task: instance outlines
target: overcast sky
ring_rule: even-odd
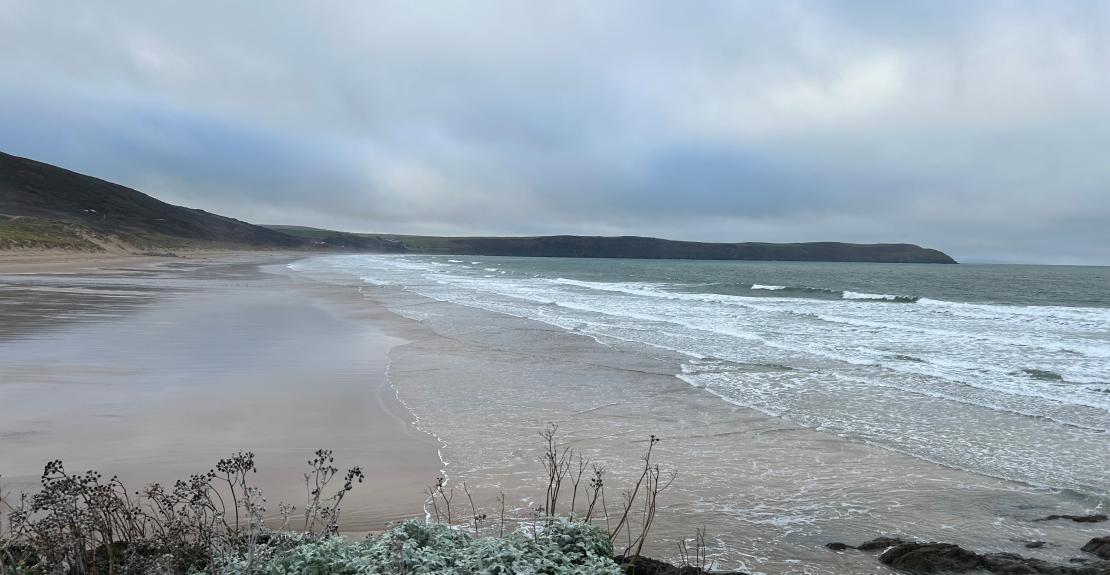
[[[963,260],[1110,264],[1110,2],[854,2],[470,1],[175,2],[154,0],[0,0],[0,149],[123,183],[168,201],[261,223],[301,224],[357,231],[444,234],[633,234],[708,241],[799,241],[908,242],[937,247]]]

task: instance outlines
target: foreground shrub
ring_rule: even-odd
[[[382,574],[431,575],[618,575],[622,572],[612,558],[612,547],[605,533],[589,525],[561,518],[551,522],[535,534],[520,531],[501,537],[474,537],[443,524],[431,524],[415,521],[403,523],[378,536],[359,543],[347,544],[338,537],[299,546],[271,560],[258,571],[270,575],[359,575]],[[226,572],[247,575],[248,570]],[[246,562],[241,559],[237,564],[245,567]]]
[[[425,510],[435,522],[408,521],[363,542],[349,543],[338,537],[343,500],[365,477],[359,466],[340,472],[329,449],[316,451],[304,476],[307,499],[302,510],[282,502],[278,506],[280,529],[266,527],[266,499],[252,480],[256,472],[254,453],[241,452],[218,462],[214,469],[168,485],[154,484],[132,492],[116,477],[106,478],[94,471],[73,475],[58,460],[46,464],[38,492],[16,498],[0,490],[0,575],[101,574],[245,575],[472,574],[616,575],[621,572],[614,560],[614,540],[622,543],[621,557],[638,558],[655,517],[657,496],[674,480],[674,472],[663,473],[651,454],[659,438],[650,436],[638,474],[613,508],[607,507],[605,469],[556,440],[557,426],[551,425],[541,434],[545,448],[541,458],[548,480],[542,506],[527,510],[527,517],[507,515],[504,492],[497,496],[500,507],[492,517],[477,506],[465,482],[461,484],[469,509],[460,515],[454,487],[442,476],[428,489]],[[605,532],[594,523],[607,525]]]

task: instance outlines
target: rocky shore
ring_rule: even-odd
[[[991,553],[981,554],[950,543],[904,541],[900,538],[880,537],[855,546],[837,542],[826,544],[829,549],[839,552],[855,550],[866,552],[881,551],[877,558],[883,564],[898,570],[914,573],[944,573],[987,572],[997,575],[1110,575],[1110,536],[1093,538],[1078,551],[1091,555],[1073,557],[1068,564],[1055,564],[1040,559],[1024,557],[1014,553]],[[1042,540],[1026,543],[1027,548],[1039,548],[1045,544]]]

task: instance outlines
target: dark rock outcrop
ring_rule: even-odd
[[[645,557],[636,557],[632,558],[616,557],[615,561],[620,564],[623,572],[627,575],[749,575],[738,571],[704,571],[692,566],[677,566],[661,561]]]
[[[849,549],[864,551],[884,550],[890,547],[907,543],[907,542],[899,538],[883,537],[879,537],[856,546],[854,546],[839,542],[835,542],[826,544],[826,548],[836,551],[841,551]]]
[[[1058,520],[1062,519],[1082,523],[1094,523],[1107,521],[1110,517],[1104,514],[1078,515],[1059,515],[1056,514],[1033,520],[1038,522]]]
[[[953,544],[945,543],[907,543],[892,547],[883,553],[879,558],[880,562],[893,568],[918,573],[959,573],[973,570],[980,567],[981,557],[977,554]]]
[[[1110,560],[1110,536],[1092,538],[1090,541],[1081,548],[1082,551],[1093,554],[1103,559]]]
[[[1016,554],[1008,553],[995,553],[981,556],[981,568],[991,572],[996,575],[1104,575],[1110,572],[1110,565],[1104,563],[1078,566],[1074,565],[1059,565],[1032,558],[1026,558]]]
[[[900,545],[909,543],[899,538],[883,537],[879,537],[856,546],[856,550],[866,551],[883,550]]]
[[[887,549],[879,556],[880,562],[895,569],[915,573],[945,573],[988,572],[998,575],[1110,575],[1110,561],[1078,562],[1073,560],[1069,565],[1054,564],[1040,559],[1024,557],[1014,553],[1000,553],[980,554],[951,543],[939,543],[907,542],[894,538],[881,537],[855,547],[841,543],[827,544],[828,548],[836,550],[852,549],[867,550]],[[1110,559],[1110,537],[1094,538],[1082,550]],[[1045,545],[1043,542],[1032,542],[1026,545],[1035,548]]]

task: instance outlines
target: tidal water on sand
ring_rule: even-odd
[[[217,461],[241,450],[257,453],[257,482],[271,502],[267,515],[277,521],[279,500],[303,506],[305,463],[317,448],[334,449],[339,465],[361,465],[374,489],[356,491],[344,506],[344,529],[362,531],[421,514],[422,494],[418,485],[440,469],[433,441],[406,423],[407,411],[398,403],[384,376],[388,349],[403,340],[391,338],[364,320],[357,292],[345,299],[314,283],[296,283],[283,275],[260,272],[259,264],[280,258],[248,255],[214,262],[167,261],[133,268],[105,268],[93,273],[0,275],[0,491],[13,499],[36,491],[45,462],[60,458],[72,474],[95,468],[107,477],[117,475],[135,491],[154,481],[166,485],[212,468]]]
[[[455,401],[517,393],[528,401],[527,378],[555,414],[553,386],[569,386],[583,409],[636,400],[639,409],[679,416],[668,425],[689,427],[694,418],[712,428],[712,434],[687,434],[682,469],[687,478],[676,513],[703,513],[701,519],[750,543],[748,551],[721,551],[725,559],[770,571],[824,572],[818,543],[832,538],[899,533],[1006,550],[1027,539],[1057,537],[1061,544],[1045,558],[1066,559],[1071,542],[1083,541],[1082,527],[1031,522],[1042,509],[1100,510],[1110,489],[1110,268],[726,262],[360,255],[317,258],[292,264],[292,270],[347,278],[402,315],[424,322],[444,334],[481,340],[486,349],[524,353],[526,325],[540,323],[538,349],[585,336],[615,354],[595,363],[636,369],[626,356],[639,356],[654,376],[600,376],[590,386],[553,375],[523,371],[501,389],[460,392]],[[473,406],[475,421],[427,422],[449,444],[466,443],[467,428],[481,428],[479,450],[514,449],[520,440],[492,438],[492,414]],[[430,391],[401,374],[396,386],[416,414],[431,417],[450,413],[436,404],[454,398],[457,389]],[[631,431],[630,425],[612,412],[586,424],[597,438]],[[496,474],[475,460],[460,467],[497,484]],[[774,555],[785,546],[802,564]],[[666,377],[686,387],[686,393],[667,388]],[[513,407],[498,406],[507,419]]]

